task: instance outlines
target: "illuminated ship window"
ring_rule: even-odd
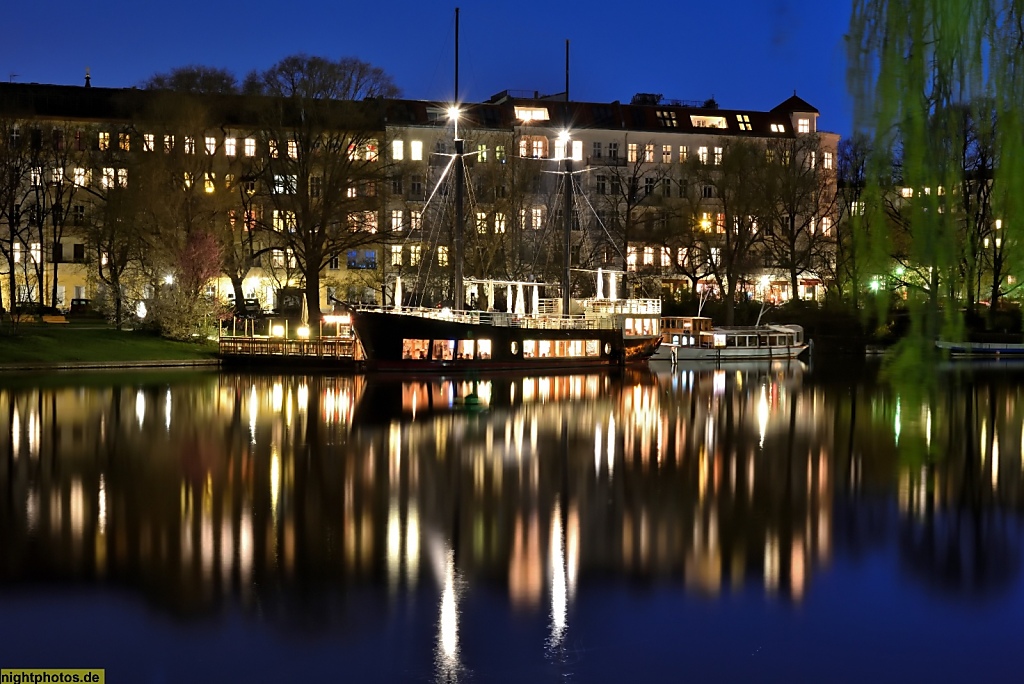
[[[491,340],[487,339],[483,339],[481,340],[477,340],[477,358],[482,359],[491,359]],[[513,348],[513,355],[516,352]],[[515,343],[513,343],[514,348]]]
[[[451,361],[454,355],[455,341],[453,340],[434,340],[431,358],[434,360]]]
[[[429,351],[429,340],[415,339],[403,339],[402,359],[426,359]]]

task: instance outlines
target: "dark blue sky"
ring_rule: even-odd
[[[459,0],[462,99],[479,101],[505,89],[550,92],[564,91],[564,40],[571,41],[571,99],[589,101],[627,101],[637,92],[660,93],[669,99],[701,100],[714,96],[723,108],[769,109],[796,92],[822,112],[818,127],[846,135],[851,131],[851,107],[846,92],[844,43],[851,8],[848,0],[687,0],[645,4],[595,0],[591,3],[493,0]],[[19,18],[0,43],[0,76],[22,82],[79,84],[90,66],[95,86],[133,86],[153,74],[191,63],[226,68],[241,76],[297,52],[334,57],[355,56],[390,73],[407,98],[448,99],[453,91],[454,4],[421,0],[276,2],[253,0],[242,2],[183,0],[170,4],[120,0],[91,3],[51,0]],[[37,31],[31,28],[30,14],[39,14]]]

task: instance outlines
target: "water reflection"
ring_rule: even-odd
[[[137,386],[0,389],[0,433],[7,436],[0,482],[10,501],[0,522],[6,557],[0,581],[11,586],[41,576],[59,582],[90,578],[137,588],[164,610],[191,617],[236,604],[271,622],[317,624],[362,620],[324,597],[386,587],[387,602],[436,589],[435,676],[448,682],[479,669],[466,647],[463,602],[484,586],[500,585],[511,615],[546,616],[545,654],[564,663],[579,586],[596,577],[681,587],[703,597],[755,586],[764,596],[802,602],[840,549],[853,553],[894,541],[907,576],[940,593],[991,593],[1019,581],[1024,409],[1020,385],[1003,375],[946,375],[947,391],[916,404],[862,376],[854,383],[813,376],[802,363],[773,364],[625,374],[518,378],[384,380],[359,377],[228,375]]]

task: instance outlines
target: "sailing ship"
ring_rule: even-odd
[[[555,371],[580,368],[620,366],[648,361],[660,344],[661,299],[621,299],[617,297],[618,272],[597,271],[596,296],[579,299],[570,297],[571,230],[575,187],[569,141],[562,140],[561,173],[564,179],[563,236],[564,253],[560,288],[561,300],[539,297],[540,283],[468,280],[463,275],[464,188],[465,184],[464,141],[459,135],[456,110],[454,170],[455,215],[452,242],[454,282],[453,305],[444,307],[403,306],[400,281],[396,281],[394,306],[352,306],[351,323],[361,345],[365,366],[371,370],[416,372],[423,371],[503,371],[526,370]],[[514,310],[508,297],[507,311],[477,310],[466,306],[466,286],[491,293],[487,303],[494,305],[494,288],[517,289],[517,303]],[[527,315],[524,303],[523,289],[533,287],[533,307]],[[456,68],[455,91],[458,95],[458,14],[456,10]],[[605,297],[604,276],[610,279]]]

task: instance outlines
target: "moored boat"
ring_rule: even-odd
[[[937,349],[948,353],[952,357],[969,357],[980,358],[1009,357],[1024,358],[1024,343],[1002,342],[974,342],[970,341],[958,342],[939,340],[935,343]]]
[[[659,329],[661,302],[657,299],[588,299],[571,299],[570,315],[562,315],[557,300],[540,300],[541,305],[533,314],[417,307],[357,307],[352,312],[352,325],[362,345],[367,365],[371,370],[414,371],[453,371],[548,370],[625,365],[645,362],[656,350],[661,340]],[[543,313],[553,307],[558,313]]]
[[[802,327],[798,325],[770,325],[714,327],[708,317],[664,317],[661,322],[663,343],[654,358],[673,361],[709,360],[718,361],[787,359],[797,358],[809,348]]]

